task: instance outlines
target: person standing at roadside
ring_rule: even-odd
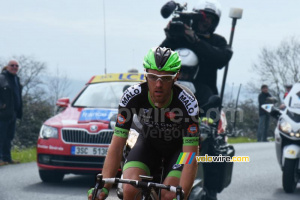
[[[21,119],[22,115],[22,87],[20,83],[19,77],[17,75],[18,69],[19,71],[19,66],[18,62],[14,60],[10,60],[7,66],[4,67],[0,75],[0,166],[8,164],[16,164],[20,162],[18,161],[12,160],[11,153],[11,143],[15,135],[16,119]]]
[[[258,97],[259,107],[259,122],[257,134],[257,142],[263,142],[267,141],[267,135],[269,124],[269,119],[270,117],[268,113],[261,108],[262,105],[267,103],[266,102],[268,97],[272,97],[271,96],[268,91],[268,86],[266,85],[262,85],[261,88],[261,92]]]

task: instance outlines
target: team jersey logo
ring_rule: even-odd
[[[123,115],[119,114],[118,115],[117,120],[118,124],[124,124],[126,121],[125,117]]]
[[[198,132],[198,125],[196,124],[191,124],[188,128],[188,132],[192,134],[194,134]]]
[[[179,164],[174,164],[172,168],[173,169],[177,169],[181,167],[183,165]]]
[[[198,107],[197,100],[192,96],[185,91],[183,89],[182,91],[179,95],[178,99],[182,102],[185,107],[187,111],[190,116],[194,116],[198,114]]]
[[[141,88],[140,84],[135,85],[130,87],[124,92],[119,104],[120,106],[125,107],[131,99],[141,93]]]
[[[174,112],[166,112],[165,115],[166,117],[172,120],[173,119],[177,116],[176,115]]]

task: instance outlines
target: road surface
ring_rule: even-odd
[[[249,200],[300,200],[300,184],[298,184],[295,194],[287,194],[282,190],[281,179],[282,174],[276,159],[274,143],[248,143],[246,144],[238,144],[234,145],[236,150],[236,155],[250,157],[250,163],[234,163],[233,177],[231,183],[228,188],[224,189],[222,193],[218,195],[218,200],[234,200],[238,199]],[[27,164],[9,165],[0,167],[0,200],[13,200],[17,199],[28,200],[79,200],[86,199],[87,190],[94,184],[94,177],[90,176],[68,175],[65,178],[63,182],[56,184],[48,184],[41,182],[38,173],[36,163],[25,163]],[[117,199],[114,191],[110,191],[111,195],[107,200]]]

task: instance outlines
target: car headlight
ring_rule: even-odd
[[[40,137],[43,138],[47,139],[50,138],[58,138],[58,129],[50,126],[44,125],[41,128],[40,133]]]
[[[128,136],[127,143],[128,146],[132,149],[134,146],[136,142],[139,135],[139,133],[134,129],[130,129]]]
[[[279,128],[282,132],[287,133],[289,134],[292,130],[292,128],[291,124],[283,120],[282,120],[279,125]]]

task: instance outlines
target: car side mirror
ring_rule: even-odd
[[[56,105],[59,107],[64,108],[68,107],[69,103],[70,103],[70,99],[68,98],[61,98],[57,100]]]

